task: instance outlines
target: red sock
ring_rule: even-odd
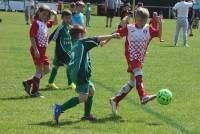
[[[132,89],[132,87],[128,84],[127,84],[122,87],[122,88],[119,92],[117,96],[115,96],[113,100],[118,104],[122,99],[126,97],[126,96]]]
[[[27,82],[30,86],[33,82],[33,76],[32,78],[27,80]]]
[[[31,92],[32,94],[36,93],[39,89],[40,79],[36,77],[33,77],[33,84]]]
[[[136,81],[136,88],[140,97],[140,101],[146,94],[147,96],[147,93],[145,91],[142,78],[142,75],[137,76],[135,77]]]

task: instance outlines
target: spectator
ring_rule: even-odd
[[[91,4],[88,2],[86,5],[86,13],[85,11],[86,19],[86,26],[90,26],[90,22],[91,10]]]
[[[30,23],[32,23],[35,12],[36,6],[35,5],[35,1],[33,0],[25,0],[25,20],[27,25],[29,25],[29,20],[30,18]]]
[[[116,0],[107,0],[105,1],[105,5],[106,9],[105,7],[107,14],[106,23],[106,27],[108,27],[108,22],[110,18],[110,22],[109,27],[112,27],[112,20],[115,14],[116,8]]]

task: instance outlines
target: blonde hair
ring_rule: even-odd
[[[145,21],[147,21],[149,17],[149,12],[147,8],[140,7],[136,9],[135,13],[135,17],[136,19],[139,18]]]

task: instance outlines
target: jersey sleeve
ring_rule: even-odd
[[[83,39],[81,40],[83,44],[85,49],[88,51],[93,48],[98,46],[100,42],[99,43],[97,37],[92,37],[94,38],[89,38]]]
[[[36,21],[33,21],[33,22],[30,29],[30,37],[33,38],[37,36],[37,34],[39,27]]]
[[[174,7],[172,8],[176,10],[177,10],[178,6],[178,3],[176,3]]]
[[[190,7],[194,6],[193,5],[193,3],[191,2],[187,2],[187,6]]]
[[[128,34],[128,30],[127,26],[124,27],[117,30],[117,33],[119,33],[121,37],[127,36]]]
[[[54,31],[49,37],[49,43],[51,40],[56,41],[61,34],[61,33],[63,26],[58,26],[60,27],[57,27]]]
[[[53,20],[49,20],[47,23],[47,27],[50,28],[53,26],[54,22]]]
[[[151,26],[149,26],[149,30],[151,38],[158,37],[159,35],[159,29],[154,28]]]

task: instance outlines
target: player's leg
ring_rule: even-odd
[[[66,73],[68,86],[67,89],[71,90],[75,90],[76,89],[76,85],[72,82],[70,75],[70,73],[68,67],[66,67]]]
[[[163,24],[161,23],[163,23],[161,19],[160,25],[160,29],[159,27],[160,31],[159,35],[160,41],[160,42],[164,42],[164,41],[162,37]]]
[[[84,116],[82,118],[83,120],[87,120],[94,121],[96,120],[96,117],[95,116],[91,114],[91,112],[93,101],[93,97],[95,92],[95,88],[92,82],[90,80],[89,89],[89,93],[87,101],[84,103]]]
[[[140,96],[141,104],[145,104],[150,101],[155,99],[156,97],[156,95],[148,95],[145,90],[143,83],[143,73],[141,68],[136,68],[133,70],[136,82],[136,88],[138,92],[139,98]]]
[[[176,48],[178,46],[177,42],[178,44],[178,39],[181,26],[180,23],[181,20],[178,18],[177,17],[176,26],[176,31],[174,39],[174,44]]]
[[[110,99],[110,102],[112,107],[112,111],[115,116],[118,112],[117,110],[119,102],[124,99],[127,95],[132,89],[133,88],[135,87],[135,78],[133,74],[134,73],[130,73],[130,80],[124,85],[122,87],[116,96]]]
[[[183,22],[183,41],[184,47],[189,47],[189,45],[187,43],[187,39],[188,35],[186,34],[188,34],[187,29],[188,31],[188,20],[186,18]]]
[[[54,109],[54,119],[57,124],[59,119],[60,114],[69,109],[74,107],[78,104],[82,102],[86,102],[88,98],[88,84],[83,84],[85,85],[78,85],[76,89],[79,94],[79,96],[75,97],[73,97],[67,101],[63,104],[61,105],[55,104]]]
[[[24,15],[25,15],[25,19],[27,26],[29,23],[29,18],[28,11],[28,7],[26,5]]]

